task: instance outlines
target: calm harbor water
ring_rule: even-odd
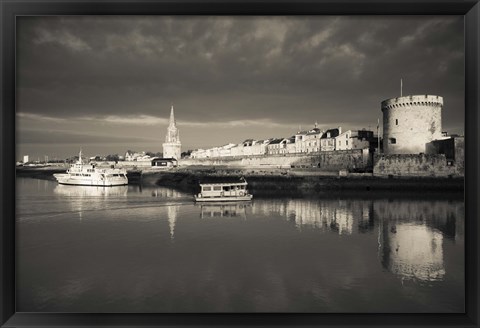
[[[191,195],[166,188],[129,186],[107,188],[62,186],[50,181],[17,177],[16,209],[17,213],[17,311],[54,312],[377,312],[464,312],[464,205],[461,195],[407,195],[348,196],[274,197],[256,198],[249,204],[195,205]]]

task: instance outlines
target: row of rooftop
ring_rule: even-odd
[[[230,143],[222,146],[205,149],[199,149],[192,151],[190,157],[195,159],[236,156],[273,155],[303,153],[310,153],[324,151],[346,150],[371,148],[378,144],[373,131],[361,130],[349,130],[342,132],[341,127],[325,130],[319,129],[315,123],[315,127],[309,130],[297,132],[295,135],[285,138],[272,138],[261,140],[248,139],[238,144]]]

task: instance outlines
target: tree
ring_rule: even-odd
[[[155,152],[149,151],[145,153],[147,154],[146,155],[150,156],[151,157],[161,157],[164,155],[160,152]]]
[[[191,155],[192,151],[193,150],[188,150],[186,151],[181,153],[181,157],[183,158],[188,157]]]
[[[110,154],[105,157],[107,161],[113,161],[118,162],[119,160],[119,155],[117,154]]]

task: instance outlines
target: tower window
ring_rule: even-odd
[[[394,120],[396,121],[396,125],[398,125],[398,119]]]
[[[390,145],[391,144],[396,144],[396,138],[389,138]]]

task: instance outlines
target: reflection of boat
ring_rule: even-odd
[[[249,202],[230,202],[232,203],[224,202],[215,203],[210,203],[201,204],[201,218],[222,217],[246,217],[246,207],[252,204]]]
[[[58,174],[54,174],[54,176],[57,180],[59,184],[72,185],[95,186],[113,186],[128,185],[127,171],[123,169],[108,168],[99,168],[92,164],[84,164],[82,161],[82,153],[80,149],[78,161],[72,165],[67,171],[67,173]]]
[[[252,199],[254,197],[248,193],[246,180],[243,177],[239,182],[209,183],[200,183],[201,192],[197,195],[195,195],[195,200],[198,202],[209,202],[238,201],[247,201]]]
[[[128,191],[128,186],[115,186],[108,188],[101,187],[95,186],[81,186],[61,185],[57,185],[54,189],[54,193],[64,196],[73,197],[71,196],[80,197],[92,197],[115,196],[126,196]]]

